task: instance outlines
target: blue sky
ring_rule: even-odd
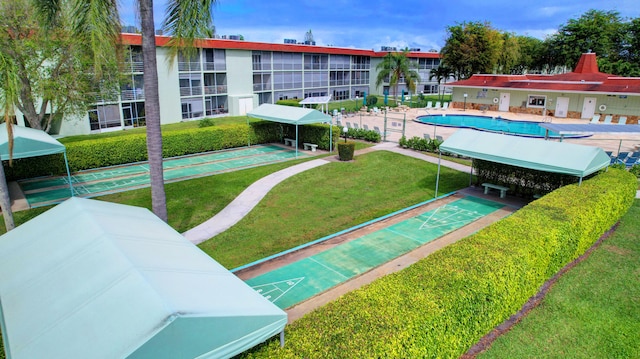
[[[467,21],[488,21],[496,29],[543,39],[571,19],[577,18],[590,9],[618,11],[623,18],[640,18],[640,7],[637,0],[537,0],[533,1],[511,0],[453,0],[445,1],[411,0],[383,1],[375,0],[359,1],[337,0],[260,1],[256,0],[221,0],[213,11],[213,19],[218,35],[242,34],[246,41],[281,43],[287,38],[303,41],[306,31],[311,30],[318,45],[380,50],[381,46],[407,47],[440,50],[446,38],[446,27]],[[122,24],[136,24],[134,0],[120,0]],[[154,0],[155,20],[158,28],[164,16],[166,0]]]

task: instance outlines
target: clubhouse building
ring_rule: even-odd
[[[452,107],[509,112],[525,113],[562,118],[591,119],[600,114],[600,119],[611,115],[612,123],[618,123],[621,117],[626,124],[637,124],[640,117],[640,78],[621,77],[600,72],[598,68],[596,53],[585,53],[581,57],[573,72],[551,75],[528,74],[524,75],[510,75],[476,74],[465,80],[446,84],[453,88]]]

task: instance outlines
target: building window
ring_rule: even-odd
[[[204,63],[203,66],[205,71],[226,71],[226,57],[224,49],[203,49],[203,59]]]
[[[92,131],[100,130],[108,128],[119,127],[121,126],[121,121],[120,116],[119,109],[118,105],[112,104],[114,105],[103,105],[91,106],[88,112],[90,123],[90,127]]]
[[[179,77],[180,92],[180,96],[202,95],[201,76],[200,74],[180,74]]]
[[[271,52],[265,51],[252,51],[252,62],[254,71],[258,71],[271,70]]]
[[[528,95],[527,107],[540,108],[544,108],[546,104],[546,96],[538,95]]]
[[[194,118],[203,117],[203,106],[202,99],[198,99],[194,98],[195,99],[184,99],[181,101],[182,115],[182,119],[189,119]]]
[[[124,123],[125,127],[137,127],[146,126],[145,111],[144,106],[144,102],[126,102],[122,104],[122,111]]]

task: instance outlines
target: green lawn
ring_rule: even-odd
[[[286,180],[274,188],[257,207],[235,226],[199,246],[226,268],[233,268],[322,237],[426,200],[433,198],[434,194],[437,166],[423,161],[386,151],[376,151],[365,155],[357,156],[355,161],[346,163],[334,162],[302,173]],[[468,186],[468,174],[447,169],[441,169],[440,194]]]
[[[640,358],[640,238],[638,234],[640,230],[640,200],[635,200],[634,205],[622,219],[620,225],[612,236],[593,252],[591,256],[561,277],[539,306],[532,311],[518,324],[507,333],[496,340],[490,349],[481,355],[482,359],[495,358]]]

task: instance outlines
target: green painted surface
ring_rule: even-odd
[[[165,182],[174,182],[191,178],[212,175],[225,172],[288,160],[296,158],[295,150],[274,146],[255,145],[251,147],[229,150],[165,160],[163,164]],[[105,194],[130,190],[149,186],[150,179],[148,165],[139,163],[125,166],[118,166],[88,171],[79,172],[72,175],[72,181],[75,195],[85,197],[93,197]],[[31,207],[35,207],[62,202],[69,197],[70,193],[68,185],[67,177],[48,177],[18,181]],[[298,158],[308,157],[304,152],[298,152]]]
[[[246,281],[252,287],[281,308],[288,308],[352,278],[385,263],[446,234],[462,227],[487,215],[502,207],[502,204],[474,197],[467,197],[426,212],[383,229],[370,233],[351,241],[277,269]]]

